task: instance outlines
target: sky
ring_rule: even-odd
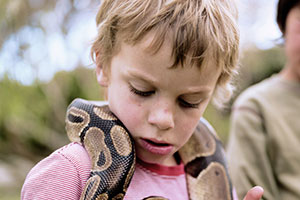
[[[266,49],[271,48],[276,45],[275,40],[281,38],[281,33],[276,23],[276,10],[278,0],[261,0],[257,1],[249,0],[239,0],[238,4],[239,14],[239,22],[241,38],[241,46],[244,47],[254,45],[261,49]],[[251,9],[251,7],[255,7],[255,9]]]
[[[0,53],[0,79],[6,74],[11,79],[16,80],[25,85],[29,85],[33,83],[36,78],[41,81],[49,81],[57,71],[64,70],[73,70],[80,62],[84,67],[94,68],[89,54],[90,50],[90,45],[96,34],[95,16],[97,9],[92,9],[87,7],[88,4],[81,1],[77,4],[79,12],[74,17],[70,23],[68,33],[64,36],[60,31],[58,26],[62,21],[62,16],[70,6],[65,3],[69,1],[60,0],[55,8],[54,12],[44,13],[37,13],[37,18],[41,19],[41,23],[47,28],[47,34],[38,28],[30,28],[26,26],[17,33],[6,40]],[[280,32],[275,22],[276,4],[278,0],[238,0],[239,18],[239,22],[241,38],[241,47],[244,48],[255,46],[261,49],[267,49],[273,47],[275,44],[274,40],[280,38]],[[16,57],[19,48],[17,42],[25,44],[29,46],[24,53],[24,57]]]

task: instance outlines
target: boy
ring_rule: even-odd
[[[283,199],[294,200],[300,199],[300,192],[299,188],[300,182],[300,161],[299,157],[300,151],[299,147],[300,143],[300,125],[299,123],[300,115],[300,15],[300,0],[279,0],[277,7],[277,23],[282,33],[284,40],[284,47],[286,58],[285,66],[281,72],[272,76],[249,88],[240,95],[234,104],[231,121],[231,136],[228,143],[229,161],[231,171],[234,184],[241,186],[237,190],[238,195],[241,197],[247,192],[247,188],[257,184],[263,186],[265,190],[263,198],[266,199],[279,200]]]
[[[219,143],[213,135],[207,134],[207,142],[204,146],[208,151],[198,152],[193,148],[190,154],[197,152],[200,156],[193,170],[189,166],[185,156],[189,150],[182,150],[194,133],[201,133],[205,130],[211,130],[200,119],[213,94],[215,103],[219,103],[230,96],[230,78],[237,64],[239,36],[235,20],[234,4],[230,1],[172,0],[168,1],[152,0],[108,0],[102,2],[97,18],[98,35],[92,47],[92,51],[97,67],[96,71],[99,84],[107,89],[108,107],[101,107],[85,101],[76,101],[70,106],[67,117],[67,130],[71,139],[84,144],[73,143],[59,150],[38,164],[28,175],[22,190],[22,198],[50,198],[93,199],[233,199]],[[213,174],[205,173],[204,177],[186,175],[186,170],[196,171],[201,168],[205,172],[211,172],[211,168],[216,169]],[[260,189],[254,188],[246,200],[259,199]],[[214,161],[205,164],[207,155]],[[124,158],[124,162],[114,163]],[[211,179],[212,175],[221,179]],[[257,192],[257,197],[250,197]],[[94,122],[95,128],[89,125]],[[198,141],[202,144],[205,138]],[[190,143],[197,142],[195,138]],[[39,190],[33,189],[39,185]],[[136,152],[136,165],[134,152]]]

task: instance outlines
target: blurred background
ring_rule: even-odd
[[[0,0],[0,200],[11,200],[20,199],[20,191],[26,175],[33,165],[56,149],[69,142],[64,129],[64,122],[66,107],[73,99],[79,97],[92,100],[103,100],[102,91],[97,84],[93,65],[89,55],[90,45],[96,34],[95,17],[100,0],[63,0],[57,1],[35,0]],[[275,22],[275,13],[277,0],[238,0],[239,22],[241,33],[241,48],[240,73],[235,81],[237,89],[232,101],[243,90],[253,84],[280,71],[285,60],[281,45],[280,34]],[[210,104],[204,115],[216,129],[225,146],[228,138],[230,107],[230,103],[226,109],[217,110]]]

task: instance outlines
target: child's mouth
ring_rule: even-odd
[[[173,149],[173,145],[167,143],[161,142],[156,142],[152,140],[146,139],[142,139],[141,142],[143,147],[150,152],[156,154],[165,155],[170,153]]]
[[[158,146],[169,146],[169,144],[165,143],[157,143],[153,141],[146,139],[144,140],[148,142],[151,144]]]

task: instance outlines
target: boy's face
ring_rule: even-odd
[[[285,39],[286,39],[285,44],[285,50],[287,58],[287,63],[289,75],[290,78],[295,80],[300,81],[300,4],[298,4],[298,5],[291,9],[288,15],[286,22]]]
[[[109,74],[105,74],[100,65],[97,69],[98,80],[101,85],[107,88],[109,106],[111,110],[124,124],[130,132],[135,141],[137,156],[144,161],[150,163],[155,163],[172,166],[176,164],[173,154],[185,144],[192,134],[212,95],[220,72],[214,65],[200,70],[196,67],[188,66],[172,68],[173,60],[171,57],[171,48],[166,41],[158,52],[153,55],[146,50],[152,39],[152,35],[148,33],[142,41],[133,46],[122,43],[120,51],[112,58]]]

